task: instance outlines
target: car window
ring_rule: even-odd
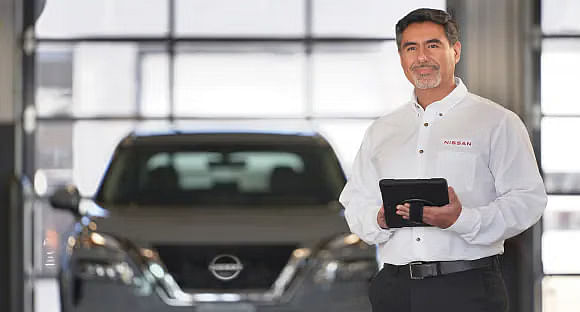
[[[243,192],[267,192],[271,189],[270,178],[273,170],[278,167],[291,168],[294,173],[300,175],[304,173],[304,161],[298,154],[287,152],[253,151],[231,152],[226,156],[222,154],[213,152],[177,152],[173,153],[161,152],[150,157],[143,169],[145,178],[142,182],[146,188],[149,183],[153,189],[161,181],[156,181],[155,172],[171,166],[175,171],[176,185],[182,190],[210,190],[216,186],[229,184]]]
[[[150,205],[161,204],[186,205],[227,205],[320,204],[335,200],[344,184],[344,178],[337,160],[331,148],[289,146],[285,147],[267,148],[258,146],[228,147],[217,146],[192,149],[188,147],[145,148],[121,150],[115,156],[96,199],[105,203]]]

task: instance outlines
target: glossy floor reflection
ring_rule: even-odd
[[[580,277],[545,277],[543,283],[543,312],[572,312],[577,311],[578,304],[580,304],[580,300],[577,296],[577,290],[580,289]],[[58,285],[56,279],[51,278],[36,279],[35,288],[35,312],[60,312],[59,291]]]

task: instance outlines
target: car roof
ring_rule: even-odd
[[[120,143],[121,147],[132,146],[169,145],[175,144],[178,145],[187,143],[208,144],[214,145],[245,144],[258,144],[279,145],[294,144],[324,146],[329,146],[329,144],[319,133],[312,131],[270,131],[258,130],[254,131],[250,130],[197,130],[193,131],[171,130],[165,130],[154,132],[150,131],[146,132],[139,131],[135,131],[126,136]]]

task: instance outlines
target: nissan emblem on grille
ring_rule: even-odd
[[[220,280],[225,281],[231,280],[237,277],[243,269],[243,265],[238,257],[231,255],[218,255],[211,261],[208,267],[210,271],[214,276]]]

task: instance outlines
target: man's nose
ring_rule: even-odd
[[[426,62],[428,60],[424,49],[419,49],[417,57],[419,62]]]

